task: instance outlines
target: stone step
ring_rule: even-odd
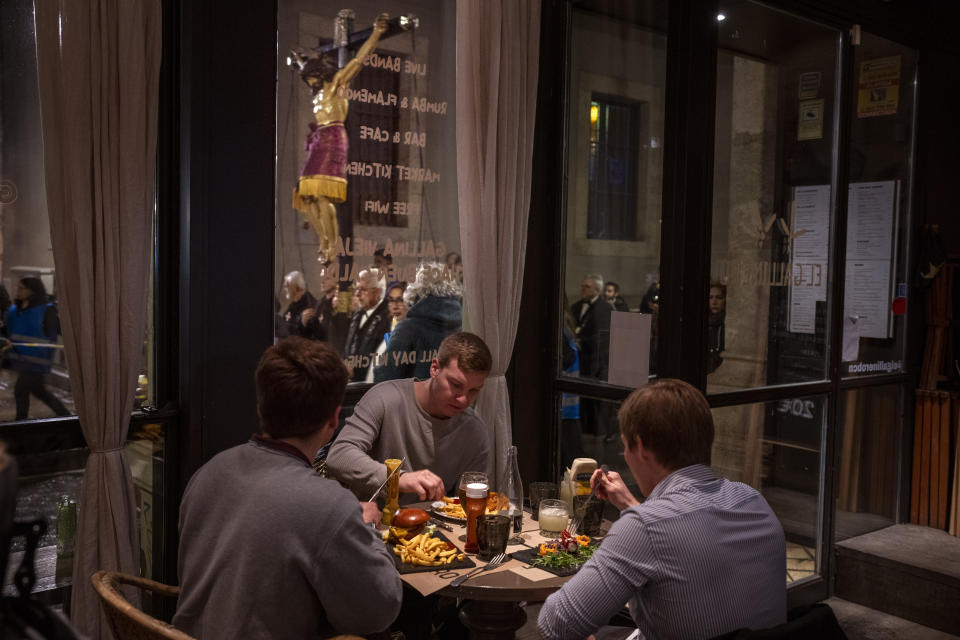
[[[839,598],[950,634],[960,635],[960,540],[941,530],[906,524],[892,526],[842,541],[836,544],[837,560],[835,594]]]
[[[832,609],[849,640],[897,640],[901,639],[918,640],[960,640],[960,636],[953,635],[934,629],[851,602],[834,597],[825,601]]]

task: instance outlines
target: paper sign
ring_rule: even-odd
[[[821,80],[821,72],[806,72],[799,75],[799,99],[803,100],[815,98],[818,96]]]
[[[652,315],[627,312],[612,311],[611,316],[610,343],[609,348],[609,368],[608,383],[635,388],[648,384],[649,379],[649,363],[651,324]]]
[[[804,100],[799,103],[799,112],[797,140],[807,140],[820,139],[823,137],[824,103],[824,99],[817,99],[815,100]]]
[[[859,353],[859,339],[860,337],[857,317],[847,316],[844,319],[842,349],[842,361],[854,361],[858,359]]]
[[[900,79],[900,55],[861,62],[860,69],[857,109],[857,117],[862,118],[895,114],[897,110]]]

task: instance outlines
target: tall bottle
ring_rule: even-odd
[[[508,501],[500,510],[500,515],[506,515],[512,519],[514,534],[519,534],[522,529],[522,523],[523,491],[519,469],[517,447],[511,445],[507,451],[507,456],[504,473],[500,486],[501,492],[507,497]]]

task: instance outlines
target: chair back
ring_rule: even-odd
[[[716,637],[711,640],[806,640],[813,638],[820,640],[848,640],[846,636],[830,606],[824,603],[817,603],[796,608],[788,612],[788,622],[776,627],[761,630],[743,629],[736,630]]]
[[[174,597],[179,596],[179,588],[160,583],[138,576],[117,572],[100,570],[92,576],[92,583],[100,598],[111,628],[117,640],[195,640],[194,638],[170,625],[147,614],[130,603],[119,589],[120,585],[131,585],[157,594]]]

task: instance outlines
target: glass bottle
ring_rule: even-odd
[[[77,525],[77,507],[76,502],[70,500],[67,495],[63,495],[57,505],[57,511],[56,522],[57,526],[56,537],[56,549],[58,557],[72,557],[74,550],[75,536]]]
[[[505,505],[500,511],[500,515],[504,515],[510,518],[513,524],[514,537],[510,541],[511,545],[524,541],[520,535],[522,529],[523,509],[523,498],[524,494],[519,470],[517,446],[510,446],[507,451],[507,456],[504,471],[504,476],[500,485],[501,493],[505,495],[508,500]]]

